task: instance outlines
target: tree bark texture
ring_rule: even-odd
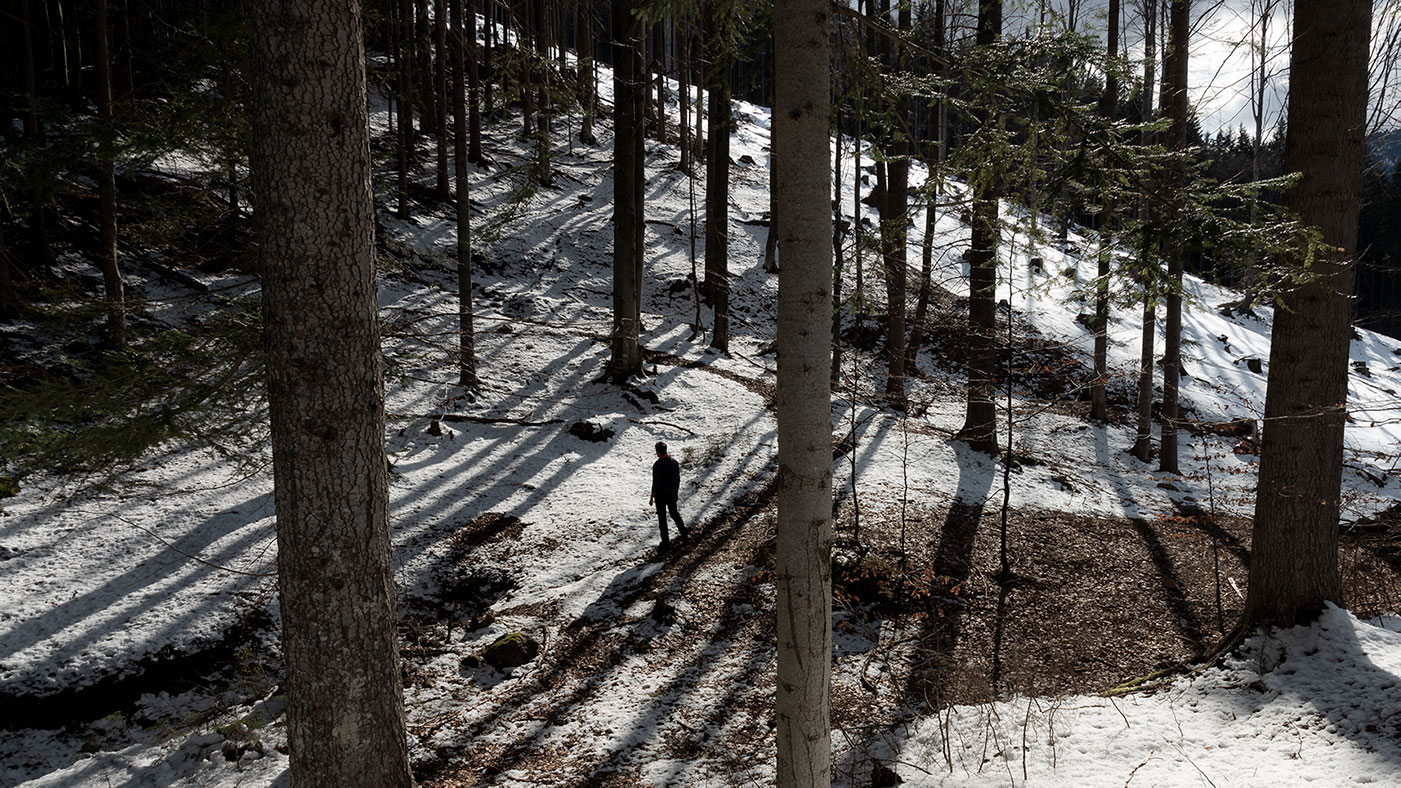
[[[1338,530],[1354,270],[1366,130],[1367,77],[1371,0],[1300,0],[1295,4],[1285,170],[1302,174],[1302,180],[1286,194],[1286,205],[1321,232],[1325,248],[1312,264],[1322,277],[1283,294],[1274,320],[1246,614],[1246,622],[1288,625],[1313,619],[1327,600],[1342,604],[1338,562]]]
[[[1179,390],[1181,363],[1182,288],[1184,247],[1181,239],[1185,228],[1180,227],[1185,185],[1185,164],[1188,112],[1187,91],[1189,27],[1189,0],[1171,0],[1168,54],[1164,66],[1165,75],[1162,102],[1165,114],[1170,118],[1168,149],[1178,157],[1170,166],[1167,186],[1168,242],[1165,252],[1168,274],[1165,316],[1165,349],[1163,367],[1163,398],[1160,416],[1161,430],[1159,470],[1179,474],[1178,443],[1178,424],[1181,413]]]
[[[548,89],[549,79],[549,57],[547,37],[548,25],[547,9],[544,0],[530,0],[534,22],[534,41],[535,55],[534,68],[530,70],[536,83],[538,110],[536,149],[536,177],[539,183],[549,185],[552,181],[550,140],[551,124],[551,109]]]
[[[1151,437],[1154,354],[1156,323],[1156,278],[1148,274],[1159,265],[1157,258],[1158,243],[1151,233],[1144,230],[1139,264],[1143,273],[1144,303],[1137,399],[1138,413],[1135,442],[1131,452],[1141,461],[1147,463],[1151,455]],[[1160,0],[1146,0],[1144,4],[1145,38],[1143,105],[1142,116],[1145,122],[1151,121],[1154,115],[1153,86],[1155,79],[1156,46],[1155,29]],[[1147,224],[1151,218],[1152,200],[1145,197],[1140,208],[1140,220]],[[1154,142],[1153,132],[1143,131],[1140,142],[1145,149]]]
[[[925,133],[933,132],[934,160],[924,162],[931,174],[932,190],[928,196],[921,252],[921,266],[917,301],[913,324],[906,350],[907,364],[911,371],[917,371],[917,359],[925,340],[925,323],[927,319],[931,287],[933,243],[938,198],[942,191],[942,177],[939,173],[946,153],[945,99],[941,96],[937,99],[932,121],[933,128]],[[944,0],[936,0],[932,8],[934,37],[933,41],[935,52],[944,53],[946,32]],[[935,73],[942,73],[945,66],[935,64],[932,68]]]
[[[432,66],[432,35],[428,9],[428,0],[414,0],[415,16],[414,29],[415,74],[418,81],[416,87],[421,107],[421,128],[426,133],[438,133],[436,126],[439,116],[435,105],[442,100],[436,93],[435,79]]]
[[[1098,232],[1097,275],[1095,293],[1093,364],[1094,368],[1091,386],[1091,418],[1102,422],[1108,418],[1106,389],[1107,374],[1108,326],[1110,314],[1109,287],[1111,252],[1114,241],[1110,235],[1114,225],[1112,201],[1106,199],[1098,218]],[[1117,72],[1112,70],[1107,75],[1100,110],[1107,123],[1113,125],[1117,112],[1118,83]],[[1107,56],[1112,61],[1118,57],[1120,0],[1109,0],[1107,33],[1108,37]]]
[[[121,348],[126,346],[124,289],[118,265],[116,214],[115,154],[114,149],[116,130],[114,126],[112,76],[109,42],[108,0],[98,0],[95,17],[96,45],[96,65],[98,88],[98,111],[100,124],[99,149],[100,240],[99,263],[103,274],[107,313],[105,336],[105,345],[109,348]]]
[[[277,520],[279,587],[287,681],[291,785],[411,786],[400,679],[388,521],[383,394],[374,261],[374,219],[360,4],[343,0],[256,0],[251,6],[254,99],[252,168],[257,191],[256,229],[262,285]]]
[[[907,143],[902,141],[891,146],[891,152],[897,157],[886,163],[887,182],[881,205],[880,217],[883,257],[883,267],[887,300],[887,322],[886,343],[887,377],[884,397],[887,404],[898,411],[905,408],[905,376],[907,269],[908,219],[906,213],[907,208],[909,163]],[[900,114],[908,120],[908,102],[902,100]]]
[[[714,311],[714,326],[710,345],[723,351],[728,348],[729,329],[728,216],[731,112],[730,73],[732,44],[729,40],[734,10],[732,0],[711,0],[706,21],[706,37],[708,68],[707,90],[709,98],[707,168],[705,210],[705,278],[703,291]]]
[[[34,46],[34,29],[28,1],[23,0],[18,3],[20,11],[22,76],[25,88],[24,135],[30,144],[38,144],[40,135],[38,108],[39,101]],[[48,214],[43,192],[35,188],[30,194],[29,219],[32,244],[34,268],[47,270],[53,266],[54,254],[48,235]],[[28,177],[33,178],[32,174],[25,172]],[[26,171],[31,166],[26,162]]]
[[[596,144],[597,140],[594,131],[594,118],[596,110],[596,85],[594,77],[595,59],[595,18],[593,10],[593,0],[577,0],[577,18],[576,23],[578,46],[579,99],[582,116],[579,138],[583,143],[590,145]]]
[[[778,581],[777,618],[778,661],[776,691],[777,784],[781,787],[831,785],[830,726],[831,602],[830,552],[832,491],[830,369],[832,260],[831,237],[831,173],[825,165],[830,146],[829,7],[825,0],[777,0],[774,18],[777,67],[773,132],[778,194],[785,211],[779,239],[778,371],[777,387],[779,472],[776,573]]]
[[[967,255],[970,281],[968,355],[968,387],[965,421],[958,436],[975,450],[994,456],[999,450],[996,439],[996,372],[997,366],[995,297],[999,227],[998,189],[992,178],[982,177],[975,182],[972,215],[972,238]],[[981,46],[989,46],[996,42],[1001,33],[1002,9],[1001,0],[981,0],[979,10],[976,43]],[[995,95],[982,98],[984,106],[979,112],[982,125],[996,121]]]
[[[612,0],[613,47],[615,111],[614,227],[614,273],[612,351],[608,375],[618,382],[641,371],[640,345],[641,275],[644,234],[644,111],[648,88],[641,61],[642,25],[635,0]]]
[[[453,37],[452,56],[452,87],[454,167],[454,189],[457,231],[456,256],[458,279],[459,323],[458,369],[460,387],[475,388],[479,383],[475,353],[475,337],[473,314],[470,202],[469,195],[469,150],[466,113],[466,95],[465,82],[467,39],[468,31],[464,31],[463,0],[448,0]],[[475,19],[475,11],[469,11],[468,15]]]
[[[447,201],[451,196],[447,159],[448,135],[448,72],[449,64],[447,34],[448,13],[444,0],[434,0],[433,25],[433,41],[434,63],[433,71],[435,100],[436,150],[436,175],[435,189],[438,200]],[[465,99],[457,97],[459,103]]]
[[[768,274],[778,274],[777,243],[778,201],[777,191],[774,187],[774,162],[771,154],[769,158],[769,173],[770,177],[769,190],[769,208],[768,225],[766,234],[763,269]]]
[[[886,359],[887,363],[885,402],[893,408],[902,411],[906,408],[905,385],[908,221],[908,177],[910,165],[910,144],[907,137],[901,135],[886,149],[893,157],[887,164],[887,182],[880,208],[880,218],[887,303]],[[905,46],[892,46],[890,39],[885,39],[888,65],[892,72],[907,72],[909,63]],[[906,128],[913,127],[909,96],[902,96],[897,102],[894,113]],[[912,29],[911,3],[901,3],[897,14],[899,31],[904,34]]]
[[[465,39],[462,43],[466,48],[464,55],[467,83],[466,90],[468,137],[467,162],[480,163],[482,159],[481,121],[479,73],[478,69],[477,16],[474,2],[465,8]],[[458,98],[454,103],[461,103],[462,99]],[[455,106],[453,117],[457,117]]]
[[[410,47],[412,6],[410,0],[398,0],[394,8],[398,15],[397,22],[394,27],[397,45],[395,49],[396,81],[396,101],[399,111],[399,125],[396,149],[397,157],[397,192],[396,217],[403,219],[408,217],[408,174],[410,165],[414,158],[413,110],[410,98],[411,85],[410,76]]]

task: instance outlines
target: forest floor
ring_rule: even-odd
[[[833,405],[836,541],[833,676],[833,743],[842,784],[999,784],[1082,785],[1391,781],[1401,772],[1401,626],[1391,616],[1401,595],[1401,482],[1395,455],[1401,432],[1390,416],[1401,381],[1401,342],[1359,330],[1353,349],[1342,566],[1349,611],[1331,610],[1318,625],[1251,640],[1222,664],[1114,701],[1104,691],[1207,652],[1239,615],[1245,586],[1256,450],[1227,424],[1262,415],[1270,313],[1223,314],[1238,294],[1191,279],[1184,328],[1190,420],[1179,474],[1164,474],[1130,456],[1129,394],[1137,363],[1137,307],[1116,315],[1111,332],[1112,419],[1094,424],[1081,397],[1091,338],[1081,322],[1096,242],[1075,232],[1064,247],[1029,232],[1030,220],[1006,204],[1000,327],[1012,333],[1017,369],[1011,381],[1012,456],[988,458],[952,439],[962,420],[966,227],[952,209],[937,217],[931,337],[904,416],[880,405],[879,314],[845,317],[849,346]],[[611,133],[605,119],[596,149],[558,137],[553,187],[527,181],[531,149],[507,119],[489,126],[490,164],[474,171],[477,349],[484,385],[469,395],[456,386],[453,211],[431,199],[431,149],[425,143],[410,219],[394,219],[388,175],[377,181],[386,272],[381,279],[395,564],[400,598],[405,693],[416,773],[422,785],[761,785],[773,783],[774,317],[777,280],[761,269],[767,206],[767,110],[743,103],[732,147],[731,259],[735,337],[723,355],[692,330],[691,184],[670,146],[648,142],[646,375],[625,388],[600,382],[611,311]],[[271,483],[265,448],[255,434],[223,454],[196,440],[166,442],[120,474],[28,476],[0,519],[0,700],[8,710],[0,742],[0,785],[285,785]],[[127,286],[151,324],[187,325],[258,290],[248,274],[191,261],[158,267],[134,262]],[[694,538],[663,555],[647,496],[653,442],[666,439],[683,466],[682,509]],[[57,327],[29,320],[0,328],[13,368],[38,369],[62,342]],[[520,667],[495,668],[478,658],[493,641],[515,632],[537,639],[541,653]],[[60,268],[79,289],[98,291],[77,243]],[[161,178],[199,182],[198,162],[166,161]],[[883,302],[883,287],[866,271],[866,304]],[[857,190],[847,139],[843,195]],[[384,140],[388,121],[381,105],[372,120]]]

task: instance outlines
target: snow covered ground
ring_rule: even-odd
[[[1331,607],[1316,624],[1254,638],[1224,664],[1184,677],[1155,693],[1108,697],[1017,698],[981,706],[960,706],[910,722],[892,733],[869,755],[889,765],[909,785],[1003,786],[1007,785],[1144,786],[1277,785],[1396,785],[1401,778],[1401,619],[1363,623],[1344,610]],[[855,785],[868,775],[854,769]]]
[[[559,141],[555,187],[522,196],[519,168],[531,152],[503,125],[492,130],[489,151],[497,165],[472,182],[486,264],[477,274],[477,352],[486,385],[475,399],[461,396],[450,360],[456,315],[455,280],[431,268],[383,277],[380,298],[386,332],[388,431],[396,570],[405,610],[491,576],[508,578],[488,601],[495,621],[479,630],[423,625],[406,696],[416,764],[437,769],[461,756],[512,764],[484,778],[501,785],[563,783],[605,773],[646,785],[772,783],[770,580],[764,576],[764,503],[775,455],[772,337],[777,282],[761,266],[767,207],[767,109],[741,103],[733,150],[732,184],[733,339],[728,357],[707,352],[707,336],[691,337],[691,291],[669,294],[666,285],[689,276],[690,193],[670,148],[648,141],[646,346],[659,354],[633,391],[597,382],[609,351],[611,170],[607,121],[598,149]],[[171,686],[95,723],[48,731],[11,718],[0,738],[0,785],[276,785],[286,782],[279,700],[275,692],[275,550],[270,471],[249,476],[212,454],[174,446],[133,471],[113,490],[72,495],[68,478],[30,478],[0,519],[0,681],[9,695],[48,696],[139,674],[147,661],[206,651],[254,611],[270,617],[261,642],[199,686]],[[845,778],[864,785],[874,758],[912,784],[1156,785],[1401,782],[1398,740],[1401,646],[1397,621],[1364,622],[1335,609],[1316,625],[1259,639],[1225,665],[1184,678],[1151,695],[1023,698],[947,710],[836,740]],[[1017,452],[1045,461],[1011,476],[1011,505],[1022,510],[1125,517],[1165,516],[1184,502],[1249,514],[1255,461],[1225,438],[1184,436],[1183,475],[1169,480],[1127,454],[1133,431],[1020,399],[1015,403]],[[950,440],[962,420],[962,375],[939,367],[910,386],[924,414],[907,422],[870,404],[880,385],[870,358],[849,358],[833,431],[856,427],[856,484],[870,507],[1002,500],[990,482],[996,465]],[[1203,422],[1261,416],[1267,368],[1252,373],[1247,358],[1268,359],[1269,309],[1252,318],[1225,318],[1215,309],[1236,294],[1191,279],[1183,395]],[[1347,429],[1347,518],[1375,513],[1401,498],[1397,461],[1401,342],[1360,330],[1352,358],[1367,365],[1350,379],[1353,421]],[[1027,241],[1026,227],[1007,228],[999,295],[1045,335],[1088,357],[1092,337],[1074,318],[1095,261]],[[684,465],[683,514],[703,532],[694,550],[664,563],[656,553],[648,474],[654,441],[667,439]],[[448,208],[427,206],[406,222],[379,215],[391,236],[430,257],[450,257],[457,233]],[[511,630],[534,634],[546,647],[539,665],[499,671],[461,661]],[[967,228],[949,213],[936,225],[936,282],[965,294]],[[1129,380],[1137,366],[1139,316],[1116,312],[1111,330],[1111,370]],[[845,671],[884,634],[861,623],[838,634],[834,656]],[[568,432],[586,419],[614,434],[595,443]],[[145,299],[170,298],[153,283],[133,283]],[[852,484],[846,459],[835,464],[838,485]],[[843,164],[849,213],[853,166]]]

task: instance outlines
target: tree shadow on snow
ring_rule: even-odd
[[[653,642],[702,622],[687,622],[677,608],[688,597],[690,579],[699,567],[707,565],[759,513],[773,504],[777,487],[773,480],[743,496],[733,507],[712,518],[694,521],[693,544],[660,562],[625,567],[578,617],[561,628],[534,668],[495,702],[495,710],[458,733],[462,749],[485,737],[497,738],[517,720],[538,721],[531,731],[469,761],[466,768],[476,779],[489,779],[547,754],[555,727],[590,718],[590,705],[607,701],[606,691],[620,682],[637,681],[628,659],[653,652]],[[603,786],[618,773],[642,766],[653,756],[640,753],[644,746],[665,742],[683,761],[712,751],[707,741],[733,720],[736,709],[757,692],[758,702],[767,703],[767,693],[734,680],[755,674],[772,659],[772,633],[737,644],[724,617],[696,640],[701,645],[674,667],[663,672],[660,686],[639,683],[628,700],[627,714],[600,708],[596,725],[621,726],[588,772],[575,775],[568,785]],[[740,619],[758,607],[753,583],[735,582],[723,604],[725,616]],[[419,779],[456,778],[462,766],[443,762]],[[753,719],[756,737],[767,731],[763,715]],[[772,473],[772,462],[763,471]]]

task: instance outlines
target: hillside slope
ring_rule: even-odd
[[[382,193],[381,234],[401,260],[382,280],[393,533],[403,621],[406,695],[416,768],[423,784],[766,784],[772,782],[774,367],[771,346],[777,281],[761,269],[767,194],[767,109],[742,103],[732,149],[732,352],[717,356],[692,329],[691,184],[669,146],[648,142],[646,377],[623,389],[598,380],[608,355],[611,275],[611,133],[605,119],[598,148],[556,138],[554,186],[531,189],[524,179],[530,152],[508,119],[488,130],[491,166],[476,171],[472,187],[483,260],[477,273],[477,350],[485,385],[470,397],[454,385],[455,279],[446,264],[457,235],[450,208],[421,198],[409,220],[395,220]],[[1234,438],[1206,434],[1186,440],[1182,476],[1165,477],[1129,456],[1130,426],[1089,423],[1075,394],[1091,342],[1079,321],[1094,241],[1074,234],[1067,250],[1046,247],[1015,222],[1005,230],[998,298],[1008,301],[1014,345],[1049,370],[1018,377],[1012,405],[1015,472],[951,439],[962,420],[963,373],[957,361],[967,228],[950,212],[936,223],[936,336],[911,387],[909,418],[878,407],[879,364],[870,352],[849,352],[833,410],[840,561],[834,652],[836,736],[846,780],[864,784],[876,761],[913,783],[1018,782],[1097,784],[1289,775],[1302,758],[1315,775],[1383,779],[1401,766],[1390,715],[1398,703],[1395,621],[1370,624],[1336,610],[1317,625],[1248,646],[1239,659],[1119,709],[1087,693],[1193,656],[1228,627],[1243,592],[1255,457]],[[108,490],[77,493],[68,477],[29,478],[0,521],[0,677],[7,703],[26,710],[0,737],[0,782],[38,785],[137,784],[272,785],[286,778],[278,689],[271,478],[204,450],[170,445]],[[1216,308],[1236,295],[1193,279],[1184,331],[1189,415],[1201,423],[1260,417],[1265,379],[1270,315],[1223,317]],[[1395,418],[1401,351],[1394,341],[1361,331],[1354,343],[1345,504],[1351,521],[1386,511],[1401,495]],[[1355,529],[1343,556],[1350,603],[1363,616],[1395,609],[1394,533],[1386,525]],[[647,493],[654,441],[663,439],[683,463],[682,512],[698,535],[684,551],[661,557]],[[1110,341],[1120,409],[1137,359],[1137,315],[1116,314]],[[473,659],[498,637],[518,631],[538,639],[543,653],[522,667],[497,669]],[[131,296],[167,313],[194,296],[152,276],[132,276]],[[993,583],[1005,486],[1015,583]],[[1189,737],[1173,721],[1188,713],[1233,722]],[[226,293],[255,294],[256,281],[231,275],[216,282]],[[595,442],[570,429],[584,421],[612,435]],[[387,133],[382,105],[371,122]]]

